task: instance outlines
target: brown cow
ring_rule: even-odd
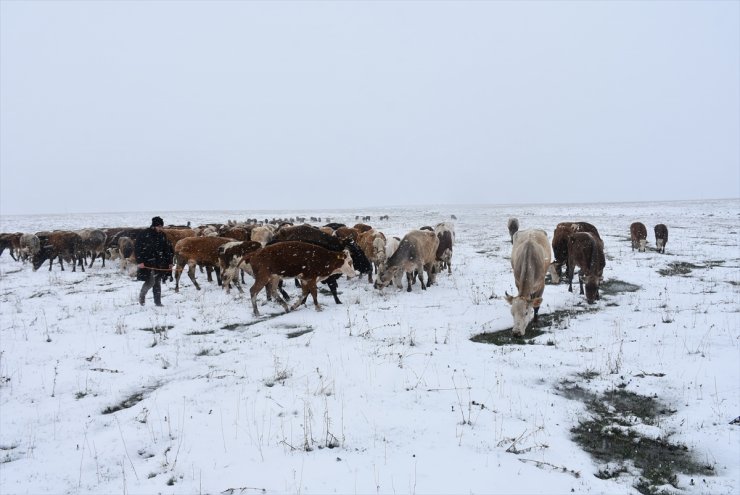
[[[516,217],[512,217],[508,219],[508,221],[507,226],[510,237],[512,243],[513,245],[513,237],[515,233],[519,230],[519,221]]]
[[[662,224],[657,224],[654,228],[655,237],[656,241],[656,247],[658,252],[664,254],[666,245],[668,240],[668,230],[666,225]]]
[[[231,238],[237,241],[251,241],[251,233],[253,229],[253,226],[243,226],[239,227],[231,227],[223,229],[219,236]]]
[[[545,276],[550,265],[550,245],[544,230],[536,229],[529,229],[514,233],[511,260],[511,264],[518,293],[516,297],[512,296],[505,292],[506,301],[511,305],[511,312],[513,319],[512,335],[517,336],[524,336],[530,321],[537,319],[539,308],[541,304],[545,283]]]
[[[82,250],[82,239],[77,233],[68,231],[56,231],[52,232],[40,232],[36,234],[40,242],[40,249],[31,259],[34,272],[48,259],[49,261],[49,271],[52,271],[53,260],[58,257],[59,263],[62,271],[64,271],[63,259],[69,261],[70,259],[75,273],[78,260],[84,259],[84,254]],[[84,273],[85,267],[82,263],[81,268]]]
[[[590,233],[584,232],[579,232],[570,236],[568,250],[568,267],[567,276],[569,287],[568,291],[572,292],[572,280],[576,265],[580,267],[579,277],[580,295],[584,295],[583,280],[585,277],[586,285],[586,294],[587,301],[590,305],[600,298],[599,293],[599,287],[603,274],[603,270],[605,266],[605,259],[602,240]]]
[[[206,236],[208,237],[187,237],[178,241],[174,248],[176,265],[175,272],[175,292],[179,292],[179,281],[185,265],[188,265],[188,275],[197,290],[201,289],[195,279],[195,268],[197,264],[206,267],[209,282],[212,281],[211,275],[211,271],[215,269],[218,286],[221,286],[221,282],[219,258],[219,247],[234,240],[229,238]]]
[[[0,236],[0,256],[7,247],[11,256],[13,260],[17,261],[18,259],[15,255],[20,253],[20,238],[22,235],[22,233],[2,233]]]
[[[338,238],[343,241],[350,239],[355,242],[357,241],[360,232],[353,228],[347,227],[339,227],[334,231],[334,235]]]
[[[167,238],[168,241],[174,246],[182,239],[196,236],[195,230],[188,228],[168,228],[163,228],[163,232]]]
[[[635,222],[630,225],[630,233],[632,248],[633,253],[637,247],[638,252],[645,252],[646,248],[647,238],[647,228],[643,223],[639,222]]]
[[[591,233],[600,239],[599,233],[595,226],[587,222],[560,222],[556,227],[553,235],[552,244],[554,259],[548,270],[552,279],[552,283],[559,284],[562,276],[562,265],[565,264],[567,271],[568,255],[568,239],[573,233],[580,232],[587,232]]]
[[[317,245],[296,241],[286,241],[267,246],[261,249],[245,255],[243,261],[250,264],[255,278],[255,283],[250,289],[250,293],[254,315],[259,316],[256,300],[256,296],[263,287],[267,287],[272,296],[282,305],[286,312],[293,310],[306,301],[310,292],[317,311],[322,311],[317,299],[317,282],[336,273],[341,273],[353,278],[355,274],[351,256],[348,251],[336,252],[328,250]],[[278,282],[283,278],[297,278],[301,281],[302,297],[290,308],[276,290]]]
[[[358,223],[353,226],[353,228],[359,233],[363,233],[372,230],[373,228],[372,226],[362,223]]]
[[[439,266],[438,272],[446,267],[448,270],[448,274],[451,274],[451,260],[453,251],[453,247],[455,239],[455,234],[454,225],[449,222],[443,222],[436,225],[434,231],[439,239],[439,243],[436,254],[436,259]]]

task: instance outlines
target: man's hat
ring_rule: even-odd
[[[151,227],[162,226],[164,226],[164,222],[162,218],[158,216],[156,216],[152,218]]]

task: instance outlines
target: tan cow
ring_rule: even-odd
[[[410,292],[414,276],[414,271],[418,272],[422,290],[426,290],[427,285],[432,285],[435,279],[434,268],[439,239],[433,231],[421,230],[413,230],[404,236],[394,254],[387,260],[385,269],[378,274],[374,287],[380,289],[390,284],[395,279],[398,285],[398,275],[406,273],[407,277],[407,291]],[[423,275],[424,270],[427,274],[427,283],[425,286]]]
[[[527,327],[532,320],[536,320],[545,286],[545,276],[550,265],[551,255],[550,245],[545,231],[537,229],[520,230],[514,234],[511,261],[516,286],[518,290],[518,295],[514,297],[505,292],[506,301],[510,304],[514,323],[512,330],[513,336],[524,336]]]
[[[373,263],[376,272],[381,272],[386,262],[386,254],[385,250],[386,244],[386,238],[384,234],[374,229],[372,229],[361,233],[358,237],[357,244],[362,250],[367,258]],[[368,282],[373,283],[373,270],[368,271]]]

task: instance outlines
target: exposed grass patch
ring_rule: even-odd
[[[156,389],[159,386],[151,386],[139,391],[134,393],[117,404],[110,406],[106,407],[102,412],[102,414],[109,414],[132,407],[143,400],[145,398],[146,394]]]
[[[660,275],[667,276],[686,275],[690,273],[695,269],[705,268],[705,266],[697,265],[687,262],[673,262],[668,264],[665,268],[659,269],[658,272]]]
[[[502,330],[493,332],[485,332],[474,336],[469,339],[472,341],[478,343],[492,344],[500,346],[507,345],[530,345],[534,344],[534,338],[546,333],[544,331],[534,328],[527,330],[527,331],[524,337],[516,337],[512,335],[511,328]]]
[[[710,475],[714,473],[713,467],[694,460],[688,448],[684,445],[669,442],[668,437],[650,438],[639,434],[633,427],[641,425],[655,425],[658,417],[676,413],[653,397],[642,396],[623,389],[610,390],[600,395],[587,391],[570,381],[561,382],[559,389],[565,397],[584,401],[591,417],[570,430],[575,440],[582,448],[596,459],[606,464],[595,475],[602,479],[609,479],[630,472],[630,465],[639,471],[639,480],[634,487],[643,494],[661,494],[661,487],[669,484],[677,488],[677,473]]]
[[[272,313],[258,318],[254,320],[248,322],[228,324],[220,328],[222,329],[232,331],[237,330],[241,328],[247,328],[251,326],[255,325],[267,320],[273,319],[286,313]]]
[[[102,412],[102,414],[109,414],[132,407],[144,399],[144,392],[137,392],[126,398],[117,404],[115,405],[106,407]]]
[[[287,333],[287,338],[290,339],[295,338],[300,336],[314,331],[315,330],[311,327],[306,327],[306,328],[292,332]]]
[[[195,336],[206,335],[214,334],[216,332],[213,330],[206,330],[202,331],[194,331],[186,333],[185,335],[191,336]]]
[[[147,331],[156,334],[163,333],[175,327],[172,325],[163,325],[161,326],[147,327],[140,329],[143,331]]]
[[[549,313],[539,314],[536,322],[534,321],[528,326],[524,337],[514,337],[511,332],[512,327],[497,331],[478,334],[470,338],[472,342],[499,345],[531,345],[536,344],[533,339],[546,333],[545,329],[552,327],[561,328],[567,328],[567,322],[573,317],[583,313],[595,312],[596,308],[584,308],[579,306],[568,310],[557,310]],[[549,341],[546,345],[554,345],[554,342]]]
[[[621,293],[630,292],[634,292],[638,291],[641,287],[637,285],[615,279],[606,280],[600,284],[599,289],[601,294],[610,295],[616,295]]]

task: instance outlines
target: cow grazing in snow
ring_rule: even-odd
[[[24,233],[20,238],[20,258],[24,261],[35,255],[40,249],[40,241],[38,237],[34,234],[30,233]]]
[[[568,291],[572,292],[572,280],[574,272],[576,266],[580,267],[579,277],[580,295],[584,295],[584,278],[586,287],[585,295],[589,304],[593,303],[600,298],[599,293],[599,287],[603,274],[603,270],[605,266],[605,260],[603,244],[601,239],[588,232],[579,232],[572,235],[569,239],[568,256],[569,258],[567,276],[569,287]]]
[[[548,269],[552,279],[552,283],[559,284],[562,276],[562,266],[565,265],[567,271],[568,255],[568,240],[571,235],[578,232],[587,232],[591,233],[600,239],[599,232],[595,226],[587,222],[562,222],[557,225],[554,232],[552,242],[552,248],[554,256],[554,260]]]
[[[631,240],[632,250],[638,249],[638,252],[645,252],[646,248],[647,238],[647,228],[643,223],[639,222],[635,222],[630,225],[630,236]]]
[[[655,237],[656,241],[656,247],[658,252],[664,254],[665,252],[665,247],[668,241],[668,229],[666,225],[662,224],[657,224],[654,228]]]
[[[518,292],[516,297],[505,293],[506,300],[511,306],[511,312],[514,322],[511,333],[515,336],[524,336],[527,327],[532,320],[536,320],[541,303],[545,284],[545,276],[551,261],[550,246],[545,231],[537,229],[528,229],[515,233],[513,241],[511,263]]]
[[[408,286],[406,291],[410,292],[413,281],[414,271],[418,272],[422,290],[426,290],[426,286],[434,284],[434,266],[439,239],[433,231],[413,230],[404,236],[394,254],[387,260],[385,269],[377,276],[374,287],[380,289],[388,285],[393,281],[398,281],[400,274],[406,273]],[[424,283],[423,272],[427,272],[427,284]]]
[[[40,249],[31,259],[34,272],[39,269],[45,261],[49,259],[49,270],[51,272],[54,258],[58,258],[61,270],[64,271],[63,259],[71,263],[73,268],[72,271],[75,272],[78,259],[84,258],[84,254],[82,250],[82,239],[76,232],[64,231],[55,231],[53,232],[40,232],[36,234],[40,242]],[[85,267],[82,263],[81,268],[84,273]]]

